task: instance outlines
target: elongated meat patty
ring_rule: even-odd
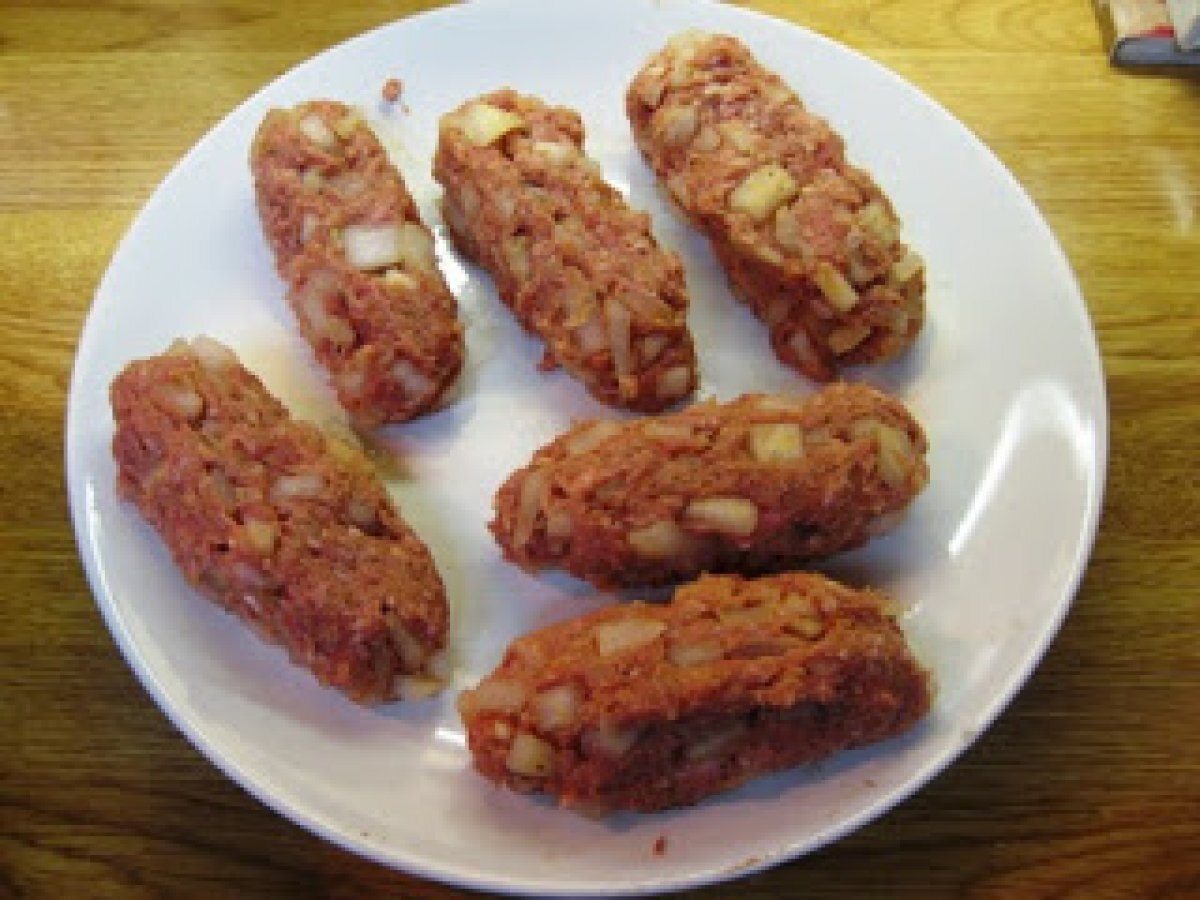
[[[798,562],[856,547],[895,524],[927,482],[926,439],[920,426],[899,401],[867,386],[836,384],[805,398],[748,395],[728,403],[702,402],[677,413],[622,423],[603,421],[583,422],[535,453],[531,462],[510,476],[497,492],[492,530],[507,559],[529,570],[560,568],[602,587],[666,584],[710,571],[762,572],[792,567]]]
[[[760,65],[745,46],[733,37],[690,31],[677,36],[646,62],[628,89],[625,105],[637,144],[674,201],[708,237],[734,291],[769,328],[772,345],[780,359],[813,379],[830,380],[841,365],[881,362],[896,357],[915,340],[924,319],[924,267],[918,255],[901,242],[899,222],[891,204],[868,173],[848,163],[841,137],[821,118],[808,111],[792,89],[773,72]]]
[[[930,678],[912,655],[881,594],[848,588],[818,575],[791,573],[754,580],[711,575],[678,589],[670,604],[631,603],[611,607],[522,636],[510,645],[498,669],[458,700],[475,766],[487,778],[517,791],[555,794],[562,804],[591,812],[621,809],[649,811],[692,804],[762,774],[818,760],[840,751],[902,734],[928,712],[931,700]]]
[[[630,208],[620,194],[602,179],[598,166],[583,154],[584,129],[578,113],[503,89],[468,102],[442,118],[433,172],[445,189],[443,208],[446,225],[457,247],[491,274],[501,297],[525,328],[545,341],[544,367],[561,365],[603,403],[643,411],[660,411],[692,393],[697,383],[695,352],[686,322],[687,296],[679,257],[660,248],[651,232],[648,215]]]
[[[300,329],[328,374],[339,399],[358,425],[371,426],[404,421],[433,409],[456,379],[464,359],[463,337],[455,302],[436,264],[433,241],[402,179],[369,126],[347,105],[333,101],[311,101],[287,110],[269,111],[252,142],[251,160],[260,217]]]
[[[111,401],[117,429],[113,441],[120,496],[133,503],[161,536],[188,581],[256,629],[263,638],[285,647],[295,662],[310,669],[320,681],[364,702],[423,696],[439,688],[438,660],[446,644],[447,608],[444,588],[429,551],[400,517],[364,456],[355,448],[326,437],[313,426],[294,420],[225,346],[205,337],[177,342],[163,355],[130,363],[111,384]]]

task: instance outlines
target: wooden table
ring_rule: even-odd
[[[1029,685],[999,721],[958,763],[893,813],[821,853],[717,890],[749,896],[815,895],[1200,897],[1200,298],[1200,83],[1132,76],[1107,67],[1089,3],[1015,0],[757,0],[746,5],[810,26],[889,65],[950,109],[995,150],[1040,205],[1078,273],[1100,337],[1111,405],[1111,458],[1105,516],[1090,567],[1066,626]],[[74,347],[98,279],[133,216],[175,160],[240,100],[292,65],[344,38],[429,5],[405,0],[348,4],[142,0],[138,3],[6,4],[0,9],[0,461],[3,472],[3,691],[0,709],[0,896],[361,896],[371,893],[439,897],[454,891],[375,866],[327,845],[259,805],[194,752],[140,689],[100,620],[77,559],[66,507],[62,462],[64,402]]]

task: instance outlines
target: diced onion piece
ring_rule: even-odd
[[[686,173],[682,171],[676,171],[666,176],[665,182],[671,197],[681,206],[685,208],[689,207],[691,193],[687,182]],[[704,129],[693,146],[699,147],[701,139],[709,129]]]
[[[653,334],[640,339],[639,344],[639,354],[643,363],[647,364],[651,362],[659,356],[667,346],[669,342],[666,336],[658,334]]]
[[[814,275],[814,280],[824,296],[834,308],[843,313],[851,311],[859,302],[859,296],[853,287],[841,272],[826,261],[822,260],[817,263]]]
[[[784,596],[780,602],[781,608],[785,615],[804,616],[812,616],[817,614],[817,604],[808,596],[797,593],[789,593]]]
[[[760,623],[768,621],[774,617],[775,611],[773,603],[762,604],[723,609],[718,613],[721,622],[742,623]]]
[[[807,431],[805,435],[805,441],[806,447],[810,447],[834,443],[838,440],[829,426],[818,426]]]
[[[318,338],[328,340],[336,346],[345,347],[352,345],[355,339],[355,333],[351,325],[341,317],[330,314],[326,306],[322,291],[328,287],[326,279],[317,277],[309,281],[296,298],[300,313]]]
[[[610,725],[601,725],[585,731],[581,737],[581,749],[585,758],[598,756],[610,759],[620,758],[632,747],[639,737],[639,730],[635,728],[620,728]]]
[[[403,626],[397,622],[393,622],[390,627],[392,640],[406,668],[414,671],[420,669],[424,664],[427,654],[427,648]]]
[[[849,352],[866,340],[871,335],[871,328],[866,325],[852,325],[832,330],[827,337],[827,344],[832,352],[839,355]]]
[[[202,416],[204,409],[204,399],[192,387],[168,383],[161,388],[160,393],[163,399],[172,411],[189,421],[198,420]]]
[[[321,336],[326,338],[334,345],[344,348],[353,345],[356,336],[352,327],[346,320],[336,316],[329,316],[326,321]]]
[[[692,150],[704,153],[710,153],[714,151],[719,147],[721,142],[720,135],[716,128],[709,126],[703,126],[698,132],[692,144]]]
[[[209,474],[211,484],[221,498],[227,505],[231,505],[235,503],[237,499],[235,487],[226,473],[221,468],[214,468]]]
[[[356,112],[349,112],[335,123],[333,127],[335,133],[344,140],[348,139],[353,132],[361,123],[361,118]]]
[[[652,642],[666,630],[666,624],[656,619],[640,618],[616,620],[599,624],[593,630],[598,653],[602,656],[607,656],[636,649]]]
[[[575,329],[586,324],[594,315],[596,310],[595,295],[585,282],[582,276],[575,271],[568,269],[563,275],[567,278],[557,293],[557,299],[564,312],[563,327],[567,329]]]
[[[343,233],[344,244],[347,260],[356,268],[367,271],[381,269],[399,263],[401,259],[399,228],[395,225],[374,226],[352,225],[346,227]]]
[[[822,636],[825,630],[825,626],[820,618],[815,616],[798,616],[789,621],[786,626],[786,630],[809,640],[814,640]]]
[[[692,388],[692,374],[690,368],[686,366],[677,366],[663,371],[658,377],[656,383],[656,395],[658,399],[665,401],[681,398],[690,392]]]
[[[325,485],[323,478],[315,473],[301,473],[290,475],[283,475],[277,478],[271,489],[271,498],[277,501],[285,499],[309,499],[317,497],[324,489]]]
[[[892,245],[899,238],[898,223],[888,211],[883,203],[878,200],[871,200],[857,212],[856,217],[861,228],[876,241],[887,247]]]
[[[438,678],[415,676],[401,676],[397,681],[397,692],[401,700],[412,702],[418,702],[430,698],[439,692],[444,686],[444,682]]]
[[[398,260],[411,270],[430,272],[436,271],[436,258],[433,240],[430,234],[417,222],[406,220],[400,224],[397,232]]]
[[[848,262],[849,281],[855,286],[868,286],[877,276],[877,262],[868,255],[860,232],[852,230],[847,238],[848,248],[847,254]]]
[[[499,678],[493,678],[482,682],[477,688],[461,693],[458,702],[459,710],[464,719],[470,719],[481,713],[518,713],[523,707],[527,698],[527,691],[520,683]]]
[[[190,346],[192,351],[204,368],[212,372],[218,372],[238,365],[238,359],[232,350],[214,339],[200,334],[192,340]]]
[[[788,345],[801,365],[807,365],[823,369],[825,365],[817,353],[807,332],[804,328],[798,328],[788,341]]]
[[[344,369],[336,375],[337,382],[340,391],[351,397],[361,396],[365,386],[365,373],[361,367]]]
[[[722,657],[723,653],[721,645],[715,642],[701,642],[695,643],[675,642],[670,645],[667,655],[670,661],[677,666],[684,667],[703,664],[714,661]]]
[[[658,133],[658,137],[667,147],[680,147],[695,135],[699,126],[699,115],[696,107],[692,105],[685,106],[668,106],[660,109],[654,117],[654,126]]]
[[[723,122],[719,127],[721,133],[725,140],[730,144],[741,154],[746,155],[754,151],[760,143],[760,136],[745,123],[737,121]]]
[[[347,516],[351,522],[361,530],[368,533],[375,531],[379,524],[376,517],[376,513],[374,505],[358,497],[352,497],[347,503]],[[330,447],[346,446],[342,441],[330,441]],[[356,456],[358,451],[352,451]]]
[[[770,413],[780,413],[795,414],[803,408],[804,402],[802,398],[783,395],[758,395],[753,398],[753,403],[756,409]]]
[[[908,436],[902,431],[892,426],[880,424],[877,431],[880,473],[884,480],[891,487],[898,488],[908,484],[913,465],[914,451]]]
[[[606,326],[599,315],[593,314],[592,318],[574,331],[581,351],[585,353],[594,353],[604,349],[608,343]]]
[[[615,422],[603,420],[590,423],[579,430],[567,440],[566,449],[569,455],[577,455],[589,451],[605,440],[618,434],[622,431],[621,425]]]
[[[530,540],[548,485],[546,473],[539,469],[533,469],[526,475],[521,484],[512,538],[514,545],[518,548],[525,546]]]
[[[531,146],[534,153],[552,164],[559,165],[569,162],[578,155],[576,148],[569,143],[554,141],[534,141]]]
[[[391,372],[394,380],[404,392],[405,396],[410,398],[423,397],[429,394],[436,386],[434,381],[416,367],[410,360],[401,359],[393,364]]]
[[[273,578],[260,568],[243,560],[238,560],[232,567],[232,577],[241,589],[247,591],[260,591],[268,589],[274,585]]]
[[[752,425],[749,430],[750,447],[753,457],[760,462],[789,462],[800,458],[803,454],[803,433],[798,423],[784,423],[782,424],[764,424]]]
[[[739,737],[745,732],[746,726],[741,722],[733,722],[706,735],[688,746],[686,750],[686,755],[689,760],[709,759],[720,755]]]
[[[684,512],[683,524],[687,527],[696,530],[713,531],[735,537],[747,537],[756,531],[758,524],[758,508],[753,502],[745,498],[729,497],[711,497],[694,500],[689,503]]]
[[[525,123],[521,117],[514,113],[483,102],[470,104],[462,113],[459,122],[465,136],[472,143],[478,146],[486,146],[498,140],[508,133],[523,127]]]
[[[306,212],[302,219],[299,239],[301,244],[307,244],[315,234],[319,224],[319,220],[315,213],[310,212]]]
[[[790,251],[799,252],[804,245],[804,240],[800,227],[799,219],[794,209],[786,206],[780,206],[776,211],[774,217],[774,235],[779,244]]]
[[[505,265],[510,275],[519,282],[525,281],[530,275],[529,239],[525,235],[516,235],[504,239],[501,244],[501,251]]]
[[[765,220],[769,216],[780,206],[792,199],[799,193],[799,185],[787,170],[777,164],[772,163],[763,166],[750,173],[729,195],[729,205],[732,210],[748,214],[757,221]]]
[[[382,277],[385,284],[389,286],[405,290],[414,290],[419,284],[416,278],[407,273],[395,268],[389,268],[384,272]]]
[[[244,523],[246,537],[251,547],[257,552],[265,555],[270,553],[274,550],[278,536],[278,528],[274,522],[264,519],[247,517]]]
[[[528,732],[520,732],[512,739],[506,759],[506,768],[514,774],[530,777],[547,777],[555,772],[554,748],[548,742]]]
[[[619,299],[641,322],[670,322],[676,319],[677,315],[673,309],[656,294],[644,291],[630,291],[621,295]]]
[[[573,523],[570,515],[565,509],[553,508],[546,512],[546,532],[548,537],[562,540],[570,538],[573,532]]]
[[[533,701],[533,710],[538,728],[545,731],[568,727],[575,722],[581,701],[580,691],[572,684],[561,684],[548,689],[538,694]]]
[[[663,560],[678,558],[687,552],[692,545],[692,537],[672,520],[659,520],[641,528],[630,531],[626,537],[630,546],[638,555],[648,559]]]
[[[319,169],[313,168],[309,168],[303,172],[301,180],[301,185],[304,190],[312,192],[318,191],[321,187],[324,181],[323,175]]]
[[[679,87],[691,80],[693,73],[693,68],[692,64],[701,46],[710,37],[706,33],[696,29],[689,29],[669,39],[667,47],[672,63],[670,82],[672,86]]]
[[[909,281],[923,269],[923,262],[920,256],[914,251],[908,250],[905,255],[893,265],[890,274],[893,281],[898,284],[904,284]]]
[[[660,62],[655,62],[646,68],[636,81],[637,89],[637,96],[646,107],[653,108],[659,105],[666,86],[665,81],[666,69]]]
[[[490,199],[500,214],[500,218],[507,222],[512,220],[517,206],[517,196],[516,192],[503,191],[497,194],[491,194]],[[545,201],[548,195],[545,189],[535,186],[529,186],[525,196],[535,199],[540,203]],[[474,214],[468,213],[470,218],[474,219]]]
[[[609,347],[612,353],[615,372],[618,381],[628,378],[633,374],[634,368],[631,344],[631,314],[628,308],[618,300],[609,298],[605,307]]]
[[[356,198],[364,194],[370,186],[370,182],[366,174],[358,171],[350,170],[331,176],[327,182],[328,187],[344,199],[349,200]]]
[[[338,143],[336,134],[324,121],[321,117],[315,114],[308,114],[301,118],[297,126],[303,135],[323,149],[328,150],[334,149]]]

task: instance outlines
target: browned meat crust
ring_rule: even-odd
[[[710,575],[679,589],[670,605],[618,605],[525,635],[512,643],[498,669],[458,700],[476,767],[485,777],[516,790],[557,795],[563,804],[589,811],[615,809],[653,810],[688,805],[762,774],[817,760],[841,750],[886,739],[904,732],[928,712],[932,698],[929,677],[913,657],[880,594],[848,588],[818,575],[791,573],[755,580]]]
[[[251,152],[258,207],[266,236],[275,253],[278,270],[291,287],[288,297],[302,333],[327,371],[339,399],[357,423],[364,426],[403,421],[432,409],[460,373],[464,351],[456,303],[436,265],[432,240],[398,172],[367,125],[343,103],[315,100],[288,110],[271,110],[259,128]]]
[[[445,189],[443,209],[448,230],[460,250],[492,273],[500,296],[525,328],[545,341],[545,366],[561,365],[604,403],[645,411],[663,410],[695,390],[695,353],[686,322],[687,296],[682,268],[677,256],[657,246],[647,214],[630,209],[617,191],[602,180],[597,166],[583,155],[583,125],[577,113],[505,90],[473,99],[442,119],[433,171]]]
[[[900,402],[866,386],[837,384],[804,399],[749,395],[727,404],[699,403],[679,413],[625,423],[589,422],[579,424],[535,454],[530,464],[514,473],[497,492],[492,530],[508,559],[527,569],[562,568],[601,587],[664,584],[709,571],[762,572],[788,567],[799,561],[852,548],[891,526],[927,482],[926,440],[920,427]]]
[[[735,292],[769,328],[772,345],[780,359],[814,379],[829,380],[840,365],[880,362],[895,357],[914,341],[924,317],[924,269],[919,257],[899,240],[900,224],[889,201],[867,173],[847,163],[842,140],[824,120],[807,111],[796,95],[776,74],[762,67],[736,38],[690,31],[676,37],[646,63],[628,89],[626,105],[636,142],[674,200],[710,240]]]
[[[262,637],[286,648],[295,662],[308,667],[322,681],[363,702],[424,695],[439,686],[433,667],[446,642],[447,607],[442,584],[429,551],[401,519],[365,458],[353,447],[325,437],[315,427],[294,420],[227,348],[211,339],[197,338],[190,345],[179,341],[163,355],[130,363],[110,386],[116,428],[113,444],[120,496],[134,503],[163,539],[188,581],[255,628]]]

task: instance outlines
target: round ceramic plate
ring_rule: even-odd
[[[962,125],[918,91],[873,62],[806,30],[704,0],[481,0],[396,22],[323,53],[275,81],[228,116],[182,160],[139,215],[101,283],[80,344],[69,401],[66,466],[79,547],[100,607],[124,654],[158,704],[201,752],[263,802],[321,836],[382,863],[447,882],[511,892],[581,894],[646,892],[709,882],[795,858],[847,833],[900,801],[958,756],[1007,703],[1043,653],[1071,602],[1094,537],[1105,469],[1106,407],[1095,339],[1077,285],[1048,227],[1012,177]],[[377,434],[404,462],[388,486],[439,562],[452,603],[454,686],[435,700],[362,709],[316,681],[184,583],[155,534],[115,494],[107,386],[126,361],[160,352],[176,337],[208,333],[229,344],[298,415],[333,424],[341,417],[294,326],[258,225],[246,159],[251,136],[268,108],[320,96],[358,104],[392,153],[431,224],[442,233],[430,167],[438,116],[475,94],[507,85],[580,110],[588,129],[588,150],[632,203],[651,211],[659,238],[685,258],[704,395],[728,398],[749,390],[805,393],[813,387],[774,361],[762,327],[732,299],[706,245],[667,208],[633,145],[623,113],[623,90],[648,54],[689,26],[737,34],[845,136],[852,160],[870,170],[896,203],[908,239],[929,262],[928,323],[918,343],[899,364],[850,374],[901,395],[929,430],[932,481],[898,532],[824,567],[835,575],[888,589],[904,605],[904,627],[941,686],[928,721],[901,739],[761,780],[688,810],[594,821],[493,787],[472,772],[454,697],[493,668],[510,638],[537,626],[613,601],[564,576],[529,577],[503,562],[486,529],[492,494],[506,475],[577,417],[615,414],[592,403],[573,379],[537,371],[539,345],[520,331],[484,277],[439,240],[439,254],[466,321],[469,361],[456,402],[434,416]],[[389,76],[403,79],[403,104],[383,104],[379,89]]]

